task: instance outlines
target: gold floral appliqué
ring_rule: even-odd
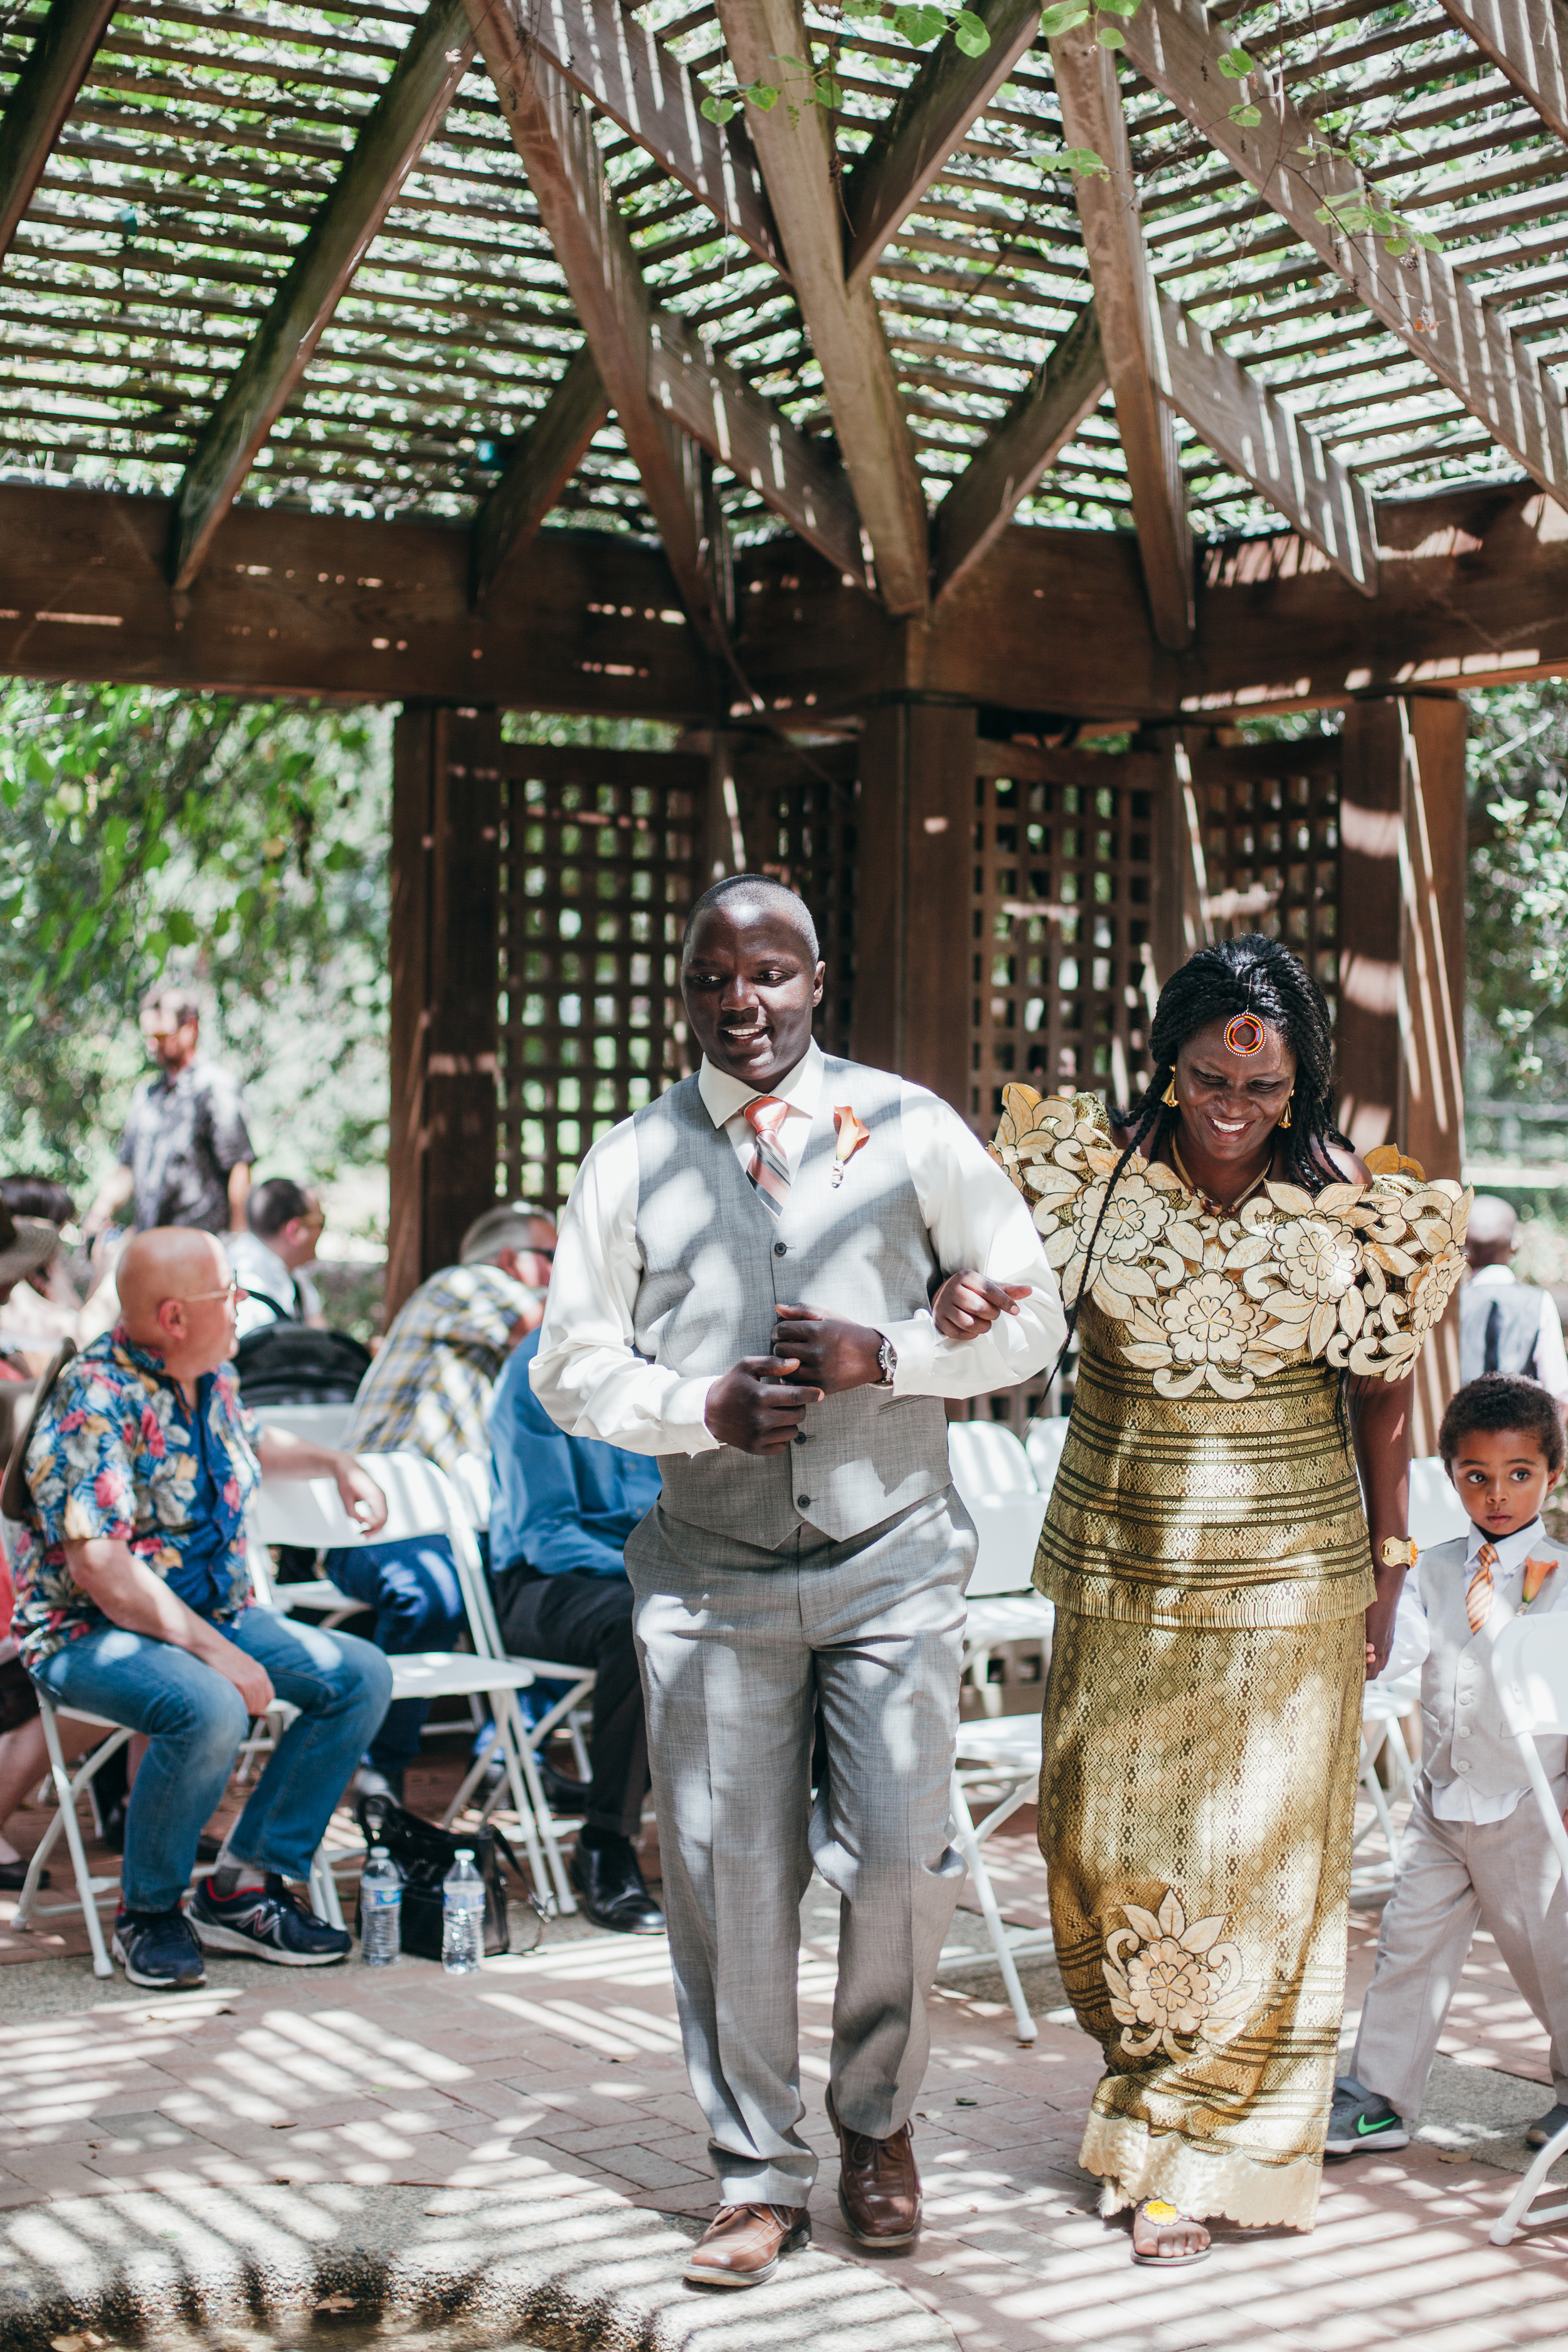
[[[1156,1915],[1131,1903],[1120,1906],[1128,1925],[1107,1935],[1103,1969],[1113,2017],[1123,2026],[1119,2047],[1131,2059],[1146,2058],[1159,2049],[1176,2061],[1189,2056],[1199,2042],[1220,2042],[1245,2015],[1250,1994],[1240,1949],[1235,1942],[1219,1940],[1225,1922],[1222,1915],[1189,1921],[1173,1889],[1168,1889]]]
[[[1315,1360],[1362,1378],[1403,1379],[1458,1281],[1470,1194],[1449,1179],[1427,1182],[1416,1163],[1390,1150],[1371,1155],[1372,1183],[1332,1182],[1314,1196],[1291,1184],[1269,1182],[1233,1216],[1212,1214],[1167,1167],[1134,1155],[1110,1191],[1119,1158],[1100,1098],[1085,1094],[1042,1098],[1032,1087],[1005,1087],[1005,1110],[993,1151],[1028,1202],[1068,1301],[1078,1297],[1094,1244],[1089,1297],[1115,1327],[1124,1360],[1150,1374],[1159,1395],[1179,1400],[1205,1386],[1222,1398],[1243,1399],[1289,1361]]]

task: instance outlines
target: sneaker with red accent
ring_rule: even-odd
[[[353,1948],[348,1931],[335,1928],[313,1914],[302,1895],[289,1887],[279,1874],[268,1874],[262,1887],[245,1887],[227,1896],[216,1895],[210,1880],[203,1883],[192,1897],[187,1916],[200,1944],[207,1951],[237,1954],[283,1967],[313,1967],[335,1964],[347,1958]]]

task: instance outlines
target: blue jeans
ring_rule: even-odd
[[[331,1582],[377,1612],[373,1638],[379,1650],[392,1655],[455,1650],[467,1627],[460,1584],[447,1538],[431,1535],[383,1545],[342,1548],[327,1552],[324,1566]],[[371,1764],[396,1788],[416,1754],[429,1704],[424,1700],[403,1700],[390,1706],[369,1750]]]
[[[131,1909],[159,1913],[177,1906],[189,1884],[199,1836],[221,1800],[249,1719],[233,1684],[188,1651],[108,1623],[57,1650],[37,1670],[37,1680],[51,1698],[147,1734],[151,1742],[134,1780],[127,1817],[121,1900]],[[266,1669],[278,1696],[299,1709],[250,1796],[229,1841],[233,1859],[296,1880],[306,1880],[331,1813],[387,1706],[392,1676],[381,1652],[353,1635],[301,1625],[254,1606],[222,1629],[228,1639]]]

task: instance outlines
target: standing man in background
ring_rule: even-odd
[[[1500,1197],[1479,1195],[1473,1203],[1464,1252],[1471,1273],[1460,1294],[1461,1341],[1461,1382],[1466,1385],[1488,1372],[1533,1379],[1554,1397],[1561,1413],[1568,1413],[1568,1358],[1559,1310],[1550,1292],[1518,1279],[1510,1263],[1519,1249],[1517,1213]]]
[[[142,1035],[160,1072],[137,1092],[122,1135],[117,1168],[102,1185],[83,1223],[83,1238],[89,1245],[121,1208],[132,1202],[134,1231],[173,1226],[194,1227],[217,1234],[243,1232],[254,1152],[247,1128],[241,1087],[229,1072],[199,1055],[199,1006],[177,989],[159,987],[143,998],[140,1015]]]

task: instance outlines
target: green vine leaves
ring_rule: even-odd
[[[1415,224],[1397,205],[1373,192],[1372,175],[1381,161],[1376,142],[1358,133],[1341,113],[1323,115],[1296,152],[1305,165],[1318,157],[1352,167],[1361,183],[1357,189],[1324,198],[1314,217],[1346,236],[1371,235],[1381,240],[1389,255],[1411,268],[1415,250],[1440,251],[1441,238]],[[777,81],[721,82],[702,100],[700,110],[708,120],[722,126],[746,103],[765,114],[784,101],[794,121],[805,107],[841,110],[844,95],[835,69],[837,44],[826,60],[776,55],[771,62],[784,69]],[[973,10],[942,0],[841,0],[845,23],[890,28],[917,49],[928,49],[948,34],[965,56],[982,57],[992,45],[987,26]],[[1053,0],[1041,15],[1041,31],[1047,39],[1090,24],[1096,44],[1111,52],[1126,49],[1125,21],[1137,15],[1143,0]],[[1237,90],[1226,118],[1241,130],[1258,130],[1264,118],[1252,87],[1263,79],[1263,69],[1246,47],[1235,43],[1219,53],[1218,71]],[[1082,177],[1109,174],[1109,165],[1094,149],[1071,146],[1040,160]],[[1408,149],[1412,143],[1395,130],[1385,133]]]

